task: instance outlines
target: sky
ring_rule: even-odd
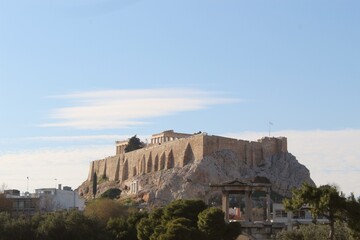
[[[359,1],[261,0],[199,0],[195,1],[135,0],[16,0],[12,1],[0,0],[0,183],[2,187],[19,189],[23,192],[45,187],[56,187],[59,183],[76,188],[86,179],[91,161],[115,154],[115,141],[126,139],[136,134],[145,141],[153,134],[170,129],[186,133],[202,131],[210,134],[253,140],[269,135],[288,137],[288,150],[307,168],[316,184],[335,184],[347,194],[353,192],[360,196],[360,43],[360,28]]]

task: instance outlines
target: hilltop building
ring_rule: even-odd
[[[150,143],[141,149],[125,153],[124,150],[128,143],[127,141],[116,141],[116,155],[104,159],[91,162],[88,181],[92,181],[93,176],[96,171],[98,178],[105,178],[110,181],[117,181],[124,182],[129,180],[133,177],[148,173],[169,169],[176,167],[183,167],[191,162],[198,161],[218,151],[226,149],[234,152],[239,160],[245,162],[250,168],[264,164],[265,159],[275,154],[287,153],[287,139],[284,137],[274,138],[276,137],[265,137],[257,141],[249,141],[219,136],[214,136],[199,132],[195,134],[177,133],[172,130],[168,130],[163,132],[152,135]],[[130,182],[127,186],[131,185]]]

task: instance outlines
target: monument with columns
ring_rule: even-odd
[[[151,138],[151,144],[160,144],[166,142],[171,141],[182,138],[186,138],[192,136],[192,134],[180,133],[175,132],[172,130],[162,131],[161,133],[153,134]]]
[[[210,187],[212,191],[221,191],[222,195],[222,209],[225,214],[225,221],[229,223],[229,194],[243,194],[245,197],[245,213],[244,220],[250,222],[254,222],[253,209],[253,201],[252,196],[254,192],[262,192],[266,194],[266,203],[264,207],[264,211],[266,214],[263,220],[270,221],[270,207],[271,203],[270,200],[271,188],[271,184],[269,180],[261,177],[256,177],[251,182],[247,183],[242,182],[237,179],[232,181],[225,182],[220,184],[211,184]]]

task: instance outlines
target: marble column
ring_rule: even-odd
[[[229,222],[229,193],[227,192],[222,192],[222,209],[225,215],[225,222]]]
[[[251,222],[253,221],[252,210],[252,192],[250,191],[246,191],[245,194],[245,216],[247,221]]]
[[[266,221],[270,221],[270,212],[271,202],[270,195],[270,191],[269,189],[266,193]]]

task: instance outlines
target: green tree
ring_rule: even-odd
[[[356,239],[360,239],[360,197],[356,199],[353,193],[348,198],[346,202],[346,208],[347,222],[350,229],[352,229],[353,233],[353,235]]]
[[[140,221],[144,218],[147,218],[147,213],[145,212],[132,212],[127,218],[123,216],[110,219],[107,224],[107,229],[111,234],[114,239],[119,240],[124,240],[122,239],[131,240],[137,240],[137,226]]]
[[[172,202],[167,206],[166,206],[164,210],[164,214],[163,218],[165,221],[169,221],[178,218],[184,218],[189,219],[194,227],[196,227],[197,226],[198,218],[199,213],[206,209],[207,207],[205,203],[203,201],[199,200],[186,200],[180,199]]]
[[[0,237],[1,240],[6,240],[15,239],[20,240],[35,239],[36,237],[36,229],[32,228],[31,222],[29,218],[26,218],[21,216],[16,218],[11,218],[9,215],[7,216],[2,215],[0,220],[1,224]]]
[[[226,230],[223,237],[224,240],[234,240],[238,238],[238,237],[241,233],[241,224],[238,222],[231,222],[226,225]]]
[[[298,229],[287,231],[285,230],[277,234],[275,238],[277,240],[315,240],[313,239],[320,240],[327,240],[329,236],[328,235],[331,226],[320,224],[310,224],[308,225],[300,225]],[[338,222],[334,225],[336,230],[335,232],[334,239],[339,240],[354,240],[358,238],[353,238],[351,234],[351,230],[342,223]]]
[[[116,240],[129,239],[129,233],[128,229],[129,227],[125,217],[115,217],[117,218],[113,218],[109,219],[109,220],[106,227],[107,231],[109,231],[113,239]]]
[[[93,177],[93,184],[92,188],[93,192],[93,197],[95,200],[95,198],[97,191],[97,176],[96,172],[94,172]]]
[[[151,236],[154,234],[156,227],[157,227],[161,225],[161,221],[163,214],[163,210],[162,208],[158,208],[151,212],[148,217],[142,218],[138,225],[137,226],[137,236],[139,240],[150,240]]]
[[[144,147],[144,143],[142,142],[141,141],[137,136],[138,135],[135,135],[129,139],[128,144],[125,148],[124,151],[126,152],[130,152]]]
[[[195,227],[193,225],[192,221],[189,219],[184,218],[180,217],[182,218],[177,218],[167,223],[166,230],[165,232],[161,234],[158,238],[160,240],[180,240],[199,239],[203,239],[201,232]]]
[[[284,205],[286,210],[290,210],[295,212],[301,209],[301,207],[305,206],[309,207],[313,217],[315,221],[320,214],[326,217],[329,221],[330,230],[329,233],[329,239],[334,240],[335,228],[335,224],[336,220],[340,220],[344,219],[344,210],[346,205],[346,201],[345,197],[341,194],[339,192],[335,186],[327,185],[323,185],[318,187],[309,185],[306,182],[301,188],[293,190],[291,199],[284,199]]]
[[[217,240],[221,239],[224,234],[226,230],[226,225],[224,219],[224,215],[223,211],[218,208],[214,207],[210,207],[212,208],[208,208],[201,212],[198,216],[198,229],[210,240]]]

